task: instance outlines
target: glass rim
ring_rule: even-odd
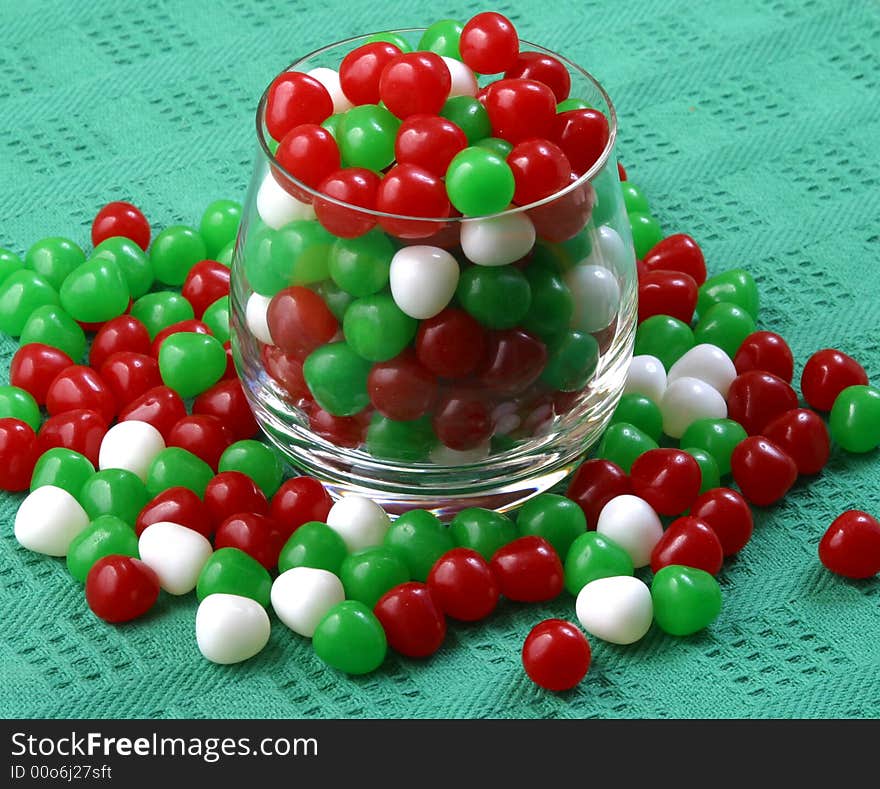
[[[276,169],[297,186],[299,190],[332,205],[378,219],[406,220],[438,223],[438,231],[447,224],[519,214],[550,204],[588,183],[602,171],[608,162],[616,141],[617,131],[617,116],[612,100],[602,85],[592,74],[564,56],[537,44],[521,39],[520,43],[540,53],[550,55],[567,67],[587,80],[597,90],[608,109],[609,136],[601,155],[585,173],[562,189],[540,200],[521,206],[516,206],[491,214],[472,216],[427,217],[388,213],[351,204],[320,192],[304,183],[290,173],[279,163],[269,147],[263,121],[270,87],[279,74],[276,74],[264,90],[257,107],[256,118],[256,131],[259,144],[272,169]],[[297,66],[336,48],[357,43],[365,43],[376,36],[390,34],[423,33],[427,28],[411,27],[359,35],[325,45],[293,61],[280,74],[295,70]]]

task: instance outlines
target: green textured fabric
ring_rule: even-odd
[[[594,664],[574,691],[556,695],[536,688],[521,669],[520,650],[530,628],[546,616],[575,617],[571,598],[540,606],[503,603],[488,622],[452,627],[440,653],[425,663],[389,656],[380,672],[348,678],[322,665],[308,643],[275,620],[269,645],[255,660],[223,668],[202,660],[194,638],[195,595],[163,598],[145,620],[114,628],[95,619],[62,561],[28,553],[13,540],[12,521],[20,496],[3,495],[0,504],[0,607],[2,619],[0,716],[23,717],[877,717],[880,705],[880,581],[850,582],[830,575],[817,561],[817,543],[826,526],[843,509],[856,507],[880,514],[880,465],[877,451],[856,458],[836,450],[820,479],[798,483],[782,505],[758,512],[755,538],[719,575],[725,606],[709,630],[684,640],[665,635],[656,627],[636,646],[619,647],[592,640]],[[754,274],[761,289],[761,325],[789,338],[800,370],[810,352],[837,346],[860,359],[874,382],[880,381],[880,277],[877,270],[880,5],[865,0],[605,1],[561,0],[555,3],[446,4],[441,15],[463,19],[490,6],[511,16],[525,38],[553,47],[591,70],[611,92],[620,117],[619,155],[666,232],[688,232],[702,244],[711,273],[742,265]],[[195,223],[215,198],[244,199],[254,148],[253,112],[259,95],[275,73],[299,55],[328,41],[363,32],[429,24],[424,3],[203,0],[97,3],[24,0],[0,4],[5,46],[0,54],[0,245],[21,254],[37,239],[66,235],[88,250],[92,215],[109,199],[130,199],[160,228]],[[0,338],[4,381],[16,343]]]

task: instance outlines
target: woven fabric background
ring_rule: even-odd
[[[233,667],[216,667],[200,658],[194,639],[195,594],[176,600],[165,595],[149,618],[120,628],[105,626],[91,614],[62,561],[26,552],[14,540],[11,527],[19,496],[0,498],[0,714],[6,717],[877,717],[880,712],[880,580],[849,582],[824,571],[815,553],[821,533],[838,513],[853,506],[880,514],[880,452],[850,457],[837,450],[820,478],[799,483],[782,505],[758,512],[755,538],[720,574],[725,608],[711,629],[688,639],[673,639],[654,628],[639,644],[621,648],[595,641],[592,671],[578,689],[562,694],[545,693],[529,682],[520,665],[520,647],[531,626],[546,616],[575,617],[571,597],[541,607],[504,603],[488,622],[452,628],[441,652],[425,664],[390,655],[379,673],[349,679],[323,666],[306,642],[276,623],[269,645],[256,659]],[[689,232],[702,244],[711,273],[742,265],[757,277],[763,303],[760,324],[788,337],[797,360],[796,378],[810,352],[836,346],[859,358],[875,383],[880,381],[880,155],[880,5],[874,0],[629,0],[562,0],[552,3],[498,1],[493,7],[511,16],[525,38],[558,50],[593,71],[612,95],[620,116],[619,156],[643,190],[667,232]],[[20,253],[44,235],[68,235],[88,249],[90,220],[111,198],[136,201],[158,229],[177,222],[197,223],[206,203],[221,196],[243,199],[255,146],[252,119],[258,97],[277,70],[320,44],[363,32],[429,24],[436,13],[414,0],[308,3],[303,0],[167,0],[123,1],[3,0],[0,4],[0,118],[0,244]],[[487,7],[479,3],[449,2],[440,13],[464,19]],[[0,339],[4,383],[16,343]]]

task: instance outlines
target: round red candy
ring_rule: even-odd
[[[339,329],[339,323],[320,296],[310,289],[299,286],[284,288],[273,296],[267,312],[267,320],[270,333],[274,342],[282,351],[302,360],[318,347],[329,342]]]
[[[228,517],[218,528],[215,537],[215,549],[226,547],[235,547],[245,552],[269,570],[276,567],[280,551],[286,540],[285,534],[271,518],[265,515],[251,512],[241,512]]]
[[[189,271],[182,287],[181,293],[192,306],[196,318],[201,318],[205,310],[218,299],[229,295],[230,285],[230,269],[217,261],[206,259],[195,264]]]
[[[493,12],[482,12],[471,18],[464,26],[460,37],[459,48],[462,59],[473,71],[482,74],[491,74],[503,72],[515,67],[519,51],[519,38],[513,23],[503,15]]]
[[[417,114],[438,114],[449,95],[451,84],[451,77],[449,69],[441,57],[434,52],[426,51],[416,51],[397,55],[385,65],[380,76],[379,87],[380,98],[389,111],[401,119]]]
[[[398,130],[395,142],[395,156],[398,163],[414,165],[428,171],[441,178],[445,176],[449,164],[456,154],[468,146],[466,135],[455,123],[438,115],[416,114],[405,119]]]
[[[769,423],[778,417],[798,407],[798,398],[794,390],[786,381],[770,373],[755,370],[739,374],[732,382],[727,395],[728,417],[739,423],[750,436],[760,434]]]
[[[788,383],[792,381],[794,361],[792,353],[787,343],[780,335],[767,331],[758,331],[748,335],[740,346],[733,360],[738,375],[751,371],[760,371],[773,374]]]
[[[377,104],[380,99],[379,85],[382,72],[387,64],[402,53],[397,46],[387,42],[373,42],[358,47],[343,58],[339,70],[341,88],[346,97],[355,105],[368,104]]]
[[[540,375],[544,368],[547,358],[547,349],[545,344],[532,335],[520,329],[510,329],[490,332],[485,355],[474,375],[482,388],[499,395],[516,395],[528,388]]]
[[[262,491],[250,477],[240,471],[225,471],[213,477],[206,487],[204,498],[204,506],[213,527],[217,528],[230,517],[239,513],[253,513],[266,516],[269,511],[269,504]]]
[[[531,680],[544,689],[554,691],[568,690],[576,686],[588,672],[591,661],[591,651],[589,643],[581,630],[572,623],[559,619],[548,619],[535,626],[525,640],[522,652],[522,660],[525,671]]]
[[[537,237],[553,243],[561,243],[572,238],[583,230],[590,217],[594,202],[594,191],[588,181],[577,184],[579,176],[572,172],[570,183],[564,193],[546,203],[528,209],[527,213],[534,225]]]
[[[437,315],[421,322],[418,331],[415,344],[417,356],[424,367],[436,375],[446,378],[462,378],[473,372],[482,359],[486,343],[486,333],[482,326],[469,314],[458,308],[446,308]]]
[[[470,549],[462,548],[455,548],[442,555],[434,565],[428,577],[427,584],[438,605],[447,616],[462,621],[475,621],[485,618],[495,609],[500,595],[498,583],[489,565],[480,554]]]
[[[836,518],[821,539],[819,546],[819,558],[823,565],[836,574],[855,579],[870,578],[880,573],[880,522],[868,513],[857,510],[847,510]]]
[[[163,385],[157,360],[151,356],[129,351],[120,351],[109,356],[100,367],[100,376],[112,394],[117,405],[121,408],[126,406],[152,388]]]
[[[610,133],[607,119],[600,111],[593,109],[578,109],[564,112],[554,116],[551,122],[552,130],[549,136],[560,147],[567,157],[575,174],[583,175],[600,159],[608,142]]]
[[[462,451],[475,448],[491,437],[493,426],[490,408],[486,401],[463,391],[453,391],[443,397],[434,411],[432,425],[439,441],[445,446],[453,450]]]
[[[641,322],[655,315],[669,315],[687,324],[691,323],[697,303],[698,293],[697,283],[689,274],[668,270],[658,270],[647,271],[638,281],[638,321]]]
[[[631,466],[630,477],[633,493],[648,502],[657,513],[663,515],[677,515],[689,508],[699,493],[702,481],[700,466],[691,454],[677,449],[662,448],[649,450],[637,458]]]
[[[275,158],[288,174],[312,189],[316,189],[327,176],[340,168],[340,154],[336,141],[327,129],[315,124],[302,124],[293,128],[281,139],[275,154]],[[279,173],[277,177],[282,186],[299,199],[311,202],[311,195]]]
[[[492,558],[490,566],[498,582],[501,594],[511,600],[522,602],[540,602],[552,600],[561,593],[564,583],[564,572],[560,558],[550,543],[538,536],[530,535],[514,540],[496,551]]]
[[[279,141],[293,128],[302,124],[320,124],[333,113],[333,101],[323,84],[314,78],[302,72],[291,71],[282,73],[275,78],[270,86],[267,97],[265,115],[266,128],[273,139]]]
[[[46,396],[46,407],[51,416],[78,409],[88,409],[98,412],[106,423],[111,423],[117,411],[117,406],[114,396],[98,373],[89,367],[81,365],[73,365],[60,372],[51,384]]]
[[[206,414],[191,414],[180,419],[169,432],[166,442],[167,446],[177,447],[187,450],[201,459],[216,471],[220,457],[229,445],[233,443],[233,439],[222,420],[218,417]]]
[[[99,618],[111,623],[119,623],[133,620],[147,613],[153,606],[158,598],[160,587],[158,576],[153,569],[139,559],[117,555],[100,558],[90,569],[85,584],[85,595],[89,607]]]
[[[126,351],[143,354],[151,354],[151,340],[146,326],[138,319],[130,315],[123,315],[112,319],[104,324],[96,334],[91,345],[89,355],[89,364],[95,369],[100,369],[106,359],[115,353]]]
[[[666,530],[654,548],[651,555],[651,568],[654,573],[669,565],[682,565],[703,570],[713,575],[717,574],[722,567],[724,555],[723,548],[718,536],[708,523],[694,516],[684,516],[673,521]]]
[[[91,231],[92,245],[96,247],[105,240],[112,237],[124,237],[129,239],[146,252],[149,245],[151,232],[149,222],[141,211],[133,204],[123,201],[114,201],[102,207],[93,220]]]
[[[303,524],[312,521],[325,522],[333,503],[331,497],[319,480],[308,476],[292,477],[284,482],[272,497],[270,512],[271,517],[285,533],[291,534]]]
[[[97,467],[101,442],[108,429],[107,423],[98,412],[88,409],[75,409],[52,416],[42,424],[37,435],[37,447],[40,455],[52,448],[61,447],[74,450],[87,457],[93,466]]]
[[[314,197],[313,204],[317,218],[326,230],[336,236],[347,238],[354,238],[364,234],[374,227],[377,218],[369,212],[375,210],[380,177],[375,173],[364,168],[349,167],[333,171],[318,184],[317,191],[333,200]],[[361,211],[347,206],[356,206],[367,210]]]
[[[7,491],[22,491],[29,487],[35,463],[39,455],[36,435],[30,425],[15,417],[0,418],[0,489]]]
[[[576,172],[578,168],[568,151],[575,148],[567,137],[563,138],[554,133],[557,116],[555,96],[548,86],[536,81],[525,79],[503,79],[491,84],[486,95],[486,106],[494,136],[502,138],[515,145],[531,138],[552,139],[562,150]]]
[[[565,495],[579,505],[586,516],[588,530],[595,530],[601,510],[613,497],[633,493],[630,478],[617,464],[605,459],[590,459],[580,465],[573,476]]]
[[[690,515],[709,525],[718,537],[725,557],[736,554],[747,544],[753,533],[753,517],[749,505],[740,493],[728,488],[713,488],[701,494],[691,506]]]
[[[400,654],[412,658],[423,658],[434,654],[442,644],[446,633],[446,623],[444,614],[435,601],[428,586],[417,582],[408,582],[392,588],[381,597],[374,607],[374,613],[383,627],[389,646]]]
[[[522,141],[515,145],[507,157],[507,161],[514,175],[515,187],[513,202],[518,205],[524,205],[541,200],[554,194],[570,183],[572,172],[570,163],[559,146],[549,140],[532,138]]]
[[[38,405],[44,405],[50,385],[60,373],[73,365],[73,360],[61,350],[41,343],[29,343],[18,348],[13,357],[10,366],[10,383],[31,393]]]
[[[401,421],[415,420],[425,414],[432,405],[436,397],[437,385],[435,377],[420,364],[414,352],[410,348],[398,356],[386,362],[375,364],[370,371],[367,382],[367,388],[372,405],[381,413],[391,419]]]
[[[562,102],[569,96],[571,85],[571,79],[568,70],[562,62],[549,54],[530,51],[520,52],[513,66],[505,72],[504,78],[523,78],[538,81],[548,86],[553,92],[557,102]]]
[[[197,397],[193,403],[192,412],[196,414],[209,414],[220,418],[232,435],[235,441],[252,438],[259,429],[245,395],[240,380],[236,378],[221,381]]]
[[[733,477],[745,498],[750,502],[759,506],[768,506],[783,498],[797,479],[797,467],[794,460],[774,443],[762,436],[753,436],[746,439],[736,446],[731,456],[731,466]]]
[[[175,424],[186,415],[186,406],[178,393],[165,385],[152,388],[139,397],[122,408],[119,414],[119,422],[132,420],[147,422],[157,429],[166,440]]]
[[[377,190],[376,201],[377,210],[384,213],[414,217],[445,218],[449,216],[451,207],[443,180],[430,171],[411,164],[397,164],[386,173]],[[378,221],[382,228],[394,236],[405,239],[423,239],[437,232],[439,223],[431,221],[423,221],[380,216]]]
[[[768,424],[762,433],[789,455],[796,463],[799,474],[818,474],[826,464],[830,455],[830,437],[825,421],[814,412],[808,409],[794,409],[783,414]]]
[[[364,441],[370,418],[370,410],[366,409],[355,416],[343,417],[333,415],[317,406],[313,406],[308,412],[310,430],[318,436],[339,447],[358,448]]]
[[[266,371],[295,404],[311,396],[303,374],[303,362],[298,354],[287,354],[275,345],[264,345],[261,349],[261,358]]]
[[[688,235],[680,233],[664,238],[648,251],[643,260],[646,271],[666,270],[673,271],[689,275],[699,287],[706,281],[707,275],[705,260],[702,252],[695,240]],[[625,172],[620,180],[626,181]]]
[[[856,385],[869,385],[869,379],[864,369],[855,359],[836,349],[824,349],[813,354],[806,363],[801,378],[801,390],[806,401],[812,408],[822,411],[830,411],[837,397],[843,389]]]
[[[188,488],[177,486],[162,491],[146,504],[136,519],[135,530],[138,535],[148,526],[160,522],[174,522],[210,538],[215,530],[204,503],[195,492]]]

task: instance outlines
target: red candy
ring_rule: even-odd
[[[136,619],[149,611],[157,600],[160,589],[159,579],[154,570],[138,559],[126,556],[112,555],[101,558],[93,565],[88,574],[85,585],[85,596],[90,609],[100,618],[111,623],[120,623]]]
[[[209,538],[215,529],[205,505],[195,492],[186,487],[172,487],[161,492],[145,505],[136,519],[135,530],[138,535],[150,525],[160,522],[173,522],[195,531]]]
[[[462,621],[477,621],[490,615],[497,605],[500,593],[498,583],[488,564],[482,556],[473,550],[462,548],[455,548],[442,555],[434,565],[428,577],[427,584],[437,604],[447,616]]]
[[[819,544],[819,558],[823,565],[836,574],[855,579],[870,578],[880,573],[880,522],[869,514],[858,510],[847,510],[836,518],[823,536]]]
[[[7,491],[21,491],[29,488],[34,466],[39,456],[36,435],[30,425],[16,418],[7,417],[0,419],[0,489]]]
[[[267,97],[265,116],[267,130],[274,140],[279,141],[293,128],[305,123],[320,124],[333,113],[333,102],[326,88],[316,79],[302,72],[290,71],[278,75],[270,86]]]
[[[379,211],[390,214],[431,218],[444,218],[449,216],[451,207],[443,180],[431,172],[412,164],[397,164],[390,169],[382,180],[377,191],[376,206]],[[381,227],[389,233],[402,239],[423,239],[436,233],[439,227],[437,222],[412,220],[389,217],[379,217],[378,221]]]
[[[513,202],[518,205],[524,205],[541,200],[558,192],[570,183],[572,173],[571,166],[562,150],[556,144],[544,139],[529,139],[515,145],[506,159],[515,177],[515,190]]]
[[[40,343],[30,343],[20,347],[15,353],[10,364],[10,383],[29,392],[39,405],[44,405],[50,385],[59,374],[74,364],[70,357],[59,349]]]
[[[483,328],[472,316],[458,308],[446,308],[437,315],[421,322],[416,339],[416,353],[422,365],[436,375],[447,378],[462,378],[473,372],[483,357],[486,341],[486,334]]]
[[[680,233],[666,237],[649,250],[643,259],[643,263],[647,271],[664,270],[676,271],[690,276],[699,287],[706,281],[707,273],[703,254],[697,243],[688,235]],[[624,171],[621,181],[626,180]]]
[[[178,322],[161,330],[156,336],[152,342],[150,348],[150,354],[157,359],[162,345],[166,339],[174,334],[184,332],[211,335],[212,333],[209,327],[202,321],[198,319],[186,319],[186,320]]]
[[[591,661],[591,651],[589,643],[581,630],[572,623],[559,619],[548,619],[535,626],[525,640],[522,652],[522,660],[525,671],[531,680],[540,687],[553,691],[561,691],[568,690],[576,686],[588,672]]]
[[[806,401],[812,408],[822,411],[830,411],[836,398],[844,388],[855,385],[869,385],[869,380],[864,369],[855,359],[840,351],[833,349],[824,349],[813,354],[806,363],[801,378],[801,390]]]
[[[692,321],[697,302],[698,292],[697,283],[690,275],[674,271],[657,269],[649,271],[638,279],[638,321],[641,322],[655,315],[669,315],[687,324]]]
[[[583,182],[547,203],[528,209],[527,213],[535,226],[536,234],[539,238],[554,243],[561,243],[572,238],[582,230],[589,219],[594,203],[594,190],[588,182]],[[570,186],[580,179],[576,174],[572,173]]]
[[[318,347],[329,342],[339,329],[338,321],[330,311],[321,297],[313,291],[305,287],[293,286],[282,290],[275,294],[269,305],[267,319],[270,333],[275,344],[284,352],[302,360]]]
[[[516,395],[528,388],[540,375],[546,363],[547,351],[545,344],[530,334],[519,328],[490,332],[485,355],[475,374],[480,386],[498,395]]]
[[[167,446],[179,447],[192,453],[204,461],[216,471],[220,457],[227,447],[233,443],[233,439],[222,420],[215,416],[204,414],[192,414],[181,418],[169,432],[166,442]]]
[[[503,76],[508,79],[515,78],[523,78],[541,82],[549,87],[553,92],[557,102],[562,102],[569,96],[571,85],[571,79],[567,68],[559,60],[548,54],[537,52],[528,51],[520,52],[514,64]]]
[[[375,42],[360,46],[344,57],[339,68],[340,84],[344,94],[353,104],[377,104],[380,99],[379,85],[382,72],[387,64],[402,53],[396,45],[385,42]]]
[[[230,283],[230,269],[215,260],[202,260],[194,265],[189,271],[182,287],[181,293],[192,306],[196,318],[201,318],[205,310],[218,299],[229,295]]]
[[[96,247],[105,240],[112,237],[125,237],[137,244],[140,248],[146,251],[149,245],[151,232],[150,225],[143,213],[135,206],[130,203],[122,201],[115,201],[104,206],[94,218],[91,229],[92,245]]]
[[[780,335],[767,331],[759,331],[748,335],[740,346],[734,358],[734,365],[738,374],[755,370],[773,374],[788,383],[792,380],[794,363],[792,353],[788,345]]]
[[[308,412],[310,430],[318,436],[339,447],[355,448],[363,443],[370,418],[370,411],[366,409],[355,416],[343,417],[333,415],[315,405]]]
[[[173,390],[163,385],[149,390],[123,408],[119,414],[119,422],[131,420],[147,422],[156,428],[166,440],[170,432],[176,423],[186,415],[186,407],[180,396]]]
[[[337,170],[331,173],[318,185],[317,190],[335,200],[369,210],[376,210],[376,198],[380,180],[377,174],[364,168],[350,167]],[[376,217],[366,212],[339,205],[333,201],[315,197],[313,203],[317,218],[325,229],[336,236],[347,238],[357,237],[369,231],[376,224]]]
[[[485,103],[491,124],[494,136],[502,138],[515,145],[530,138],[548,138],[557,143],[571,163],[572,168],[577,172],[577,167],[569,152],[571,145],[567,137],[564,145],[555,134],[551,137],[556,125],[556,102],[553,92],[544,84],[533,80],[523,79],[503,79],[491,84],[487,93]]]
[[[153,356],[127,351],[120,351],[109,356],[100,367],[100,377],[111,392],[117,405],[121,408],[126,406],[152,388],[163,385],[157,361]]]
[[[402,655],[412,658],[423,658],[434,654],[441,646],[446,634],[446,623],[444,615],[434,599],[429,588],[426,584],[415,582],[408,582],[392,588],[381,597],[374,608],[374,612],[383,628],[390,647]]]
[[[295,404],[311,396],[303,375],[303,362],[297,355],[287,354],[275,345],[262,347],[261,352],[262,361],[266,371]]]
[[[581,507],[586,517],[588,530],[595,530],[599,515],[603,507],[615,496],[633,493],[630,478],[618,465],[606,459],[590,459],[581,464],[571,479],[566,495]]]
[[[325,178],[340,168],[340,154],[336,141],[327,129],[315,124],[302,124],[291,129],[280,142],[275,154],[276,159],[286,172],[307,186],[316,189]],[[276,174],[276,178],[283,187],[299,199],[311,202],[311,195],[290,181],[281,174]]]
[[[736,554],[748,543],[753,531],[753,517],[748,504],[741,494],[729,488],[713,488],[700,495],[693,504],[690,510],[690,515],[709,525],[718,537],[725,557]]]
[[[138,319],[129,315],[123,315],[112,319],[104,324],[95,336],[92,342],[89,354],[89,364],[95,369],[99,369],[111,354],[125,351],[143,354],[151,354],[151,340],[146,326]]]
[[[702,481],[702,474],[698,463],[689,453],[675,449],[660,448],[647,451],[637,458],[631,466],[630,477],[633,493],[648,502],[657,513],[663,515],[677,515],[689,508],[698,495]]]
[[[192,413],[197,414],[208,414],[219,417],[229,431],[235,441],[252,438],[259,430],[239,379],[235,378],[221,381],[197,397],[193,404]]]
[[[325,522],[333,503],[325,488],[317,479],[307,476],[299,476],[287,480],[281,485],[272,498],[270,513],[271,517],[285,533],[291,534],[303,524],[312,521]]]
[[[733,476],[743,495],[750,502],[759,506],[768,506],[783,498],[797,479],[797,467],[794,460],[774,443],[762,436],[754,436],[746,439],[736,446],[731,457],[731,465]]]
[[[285,534],[272,519],[265,515],[249,512],[240,512],[226,519],[218,528],[215,537],[215,549],[226,547],[235,547],[245,552],[269,570],[273,569],[277,564],[279,553],[286,540]]]
[[[453,122],[445,118],[436,115],[416,114],[405,119],[398,130],[395,143],[395,156],[398,163],[415,165],[439,177],[444,177],[449,164],[456,154],[468,146],[467,139],[463,131]]]
[[[682,565],[704,570],[714,575],[720,571],[724,559],[723,547],[718,536],[708,523],[694,516],[686,516],[673,520],[653,550],[651,556],[651,568],[654,573],[669,565]]]
[[[231,516],[241,513],[253,513],[266,516],[269,512],[269,504],[264,494],[252,479],[242,472],[234,471],[227,471],[216,475],[207,485],[204,496],[204,505],[213,528],[217,528]]]
[[[462,60],[474,71],[481,74],[491,74],[503,72],[516,66],[519,50],[519,39],[514,25],[503,15],[493,12],[483,12],[472,17],[464,26],[460,38],[459,47]]]
[[[106,423],[111,423],[117,411],[117,405],[112,393],[99,374],[89,367],[80,365],[73,365],[60,372],[51,384],[46,396],[46,406],[50,415],[56,415],[77,409],[88,409],[98,412]]]
[[[589,109],[568,110],[555,116],[552,120],[552,132],[550,136],[559,146],[568,158],[574,173],[582,176],[599,160],[608,142],[610,133],[607,119],[599,110]]]
[[[763,434],[789,455],[796,463],[799,474],[818,474],[827,462],[830,454],[830,440],[829,433],[824,421],[813,411],[806,409],[794,409],[776,418],[764,428]]]
[[[437,383],[433,375],[421,365],[412,349],[408,349],[400,355],[386,362],[375,364],[369,373],[367,387],[371,402],[378,411],[389,418],[400,421],[407,421],[417,419],[427,412],[434,402],[437,392]]]
[[[511,600],[522,602],[540,602],[552,600],[561,593],[564,583],[564,572],[560,558],[549,542],[540,537],[530,535],[514,540],[496,551],[491,560],[490,567],[498,582],[501,594]]]
[[[405,118],[418,114],[435,114],[440,111],[449,95],[451,87],[451,76],[448,68],[440,56],[433,52],[422,51],[399,54],[386,64],[380,76],[379,87],[380,98],[390,112],[400,118]]]
[[[51,448],[60,447],[75,450],[89,459],[93,466],[97,467],[100,445],[108,429],[107,422],[95,411],[81,408],[64,412],[51,417],[43,423],[37,435],[38,454],[42,454]]]
[[[473,449],[491,437],[493,426],[490,409],[487,402],[473,395],[462,391],[448,393],[437,406],[433,414],[432,425],[439,441],[448,448],[459,451]]]
[[[766,426],[773,420],[798,407],[798,398],[791,386],[784,380],[772,374],[755,370],[740,374],[732,382],[727,395],[728,417],[741,424],[749,435],[761,434]]]

